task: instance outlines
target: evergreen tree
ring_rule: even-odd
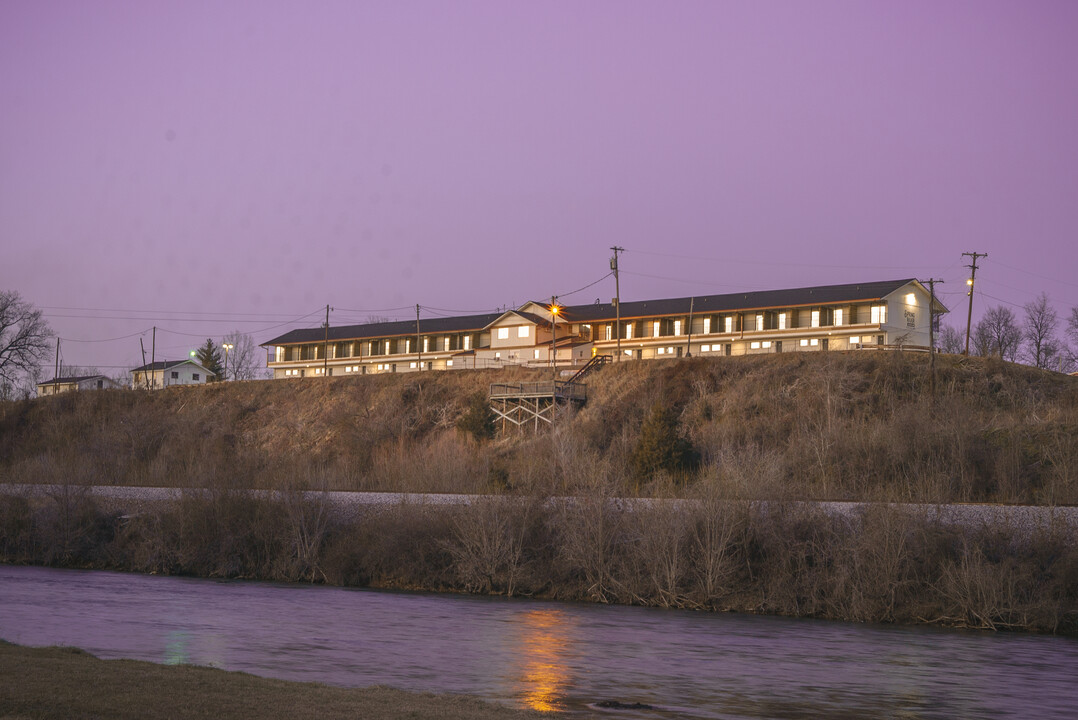
[[[680,435],[678,418],[672,411],[656,404],[649,413],[642,426],[639,440],[632,453],[630,460],[634,476],[639,481],[649,480],[658,472],[663,470],[673,473],[691,469],[696,461],[696,454],[689,442]]]
[[[207,338],[206,343],[197,350],[195,358],[200,364],[213,374],[209,381],[215,381],[223,379],[223,369],[220,348],[213,343],[212,339]]]

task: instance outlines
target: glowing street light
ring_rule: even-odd
[[[228,352],[235,346],[230,343],[223,343],[222,346],[225,351],[224,366],[224,380],[227,380],[227,372]]]

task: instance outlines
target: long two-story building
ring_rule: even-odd
[[[481,368],[512,366],[580,366],[597,354],[636,360],[693,356],[729,356],[764,353],[901,348],[928,350],[931,317],[948,312],[937,297],[930,312],[930,292],[914,278],[889,281],[627,302],[554,307],[550,303],[532,302],[503,313],[439,318],[293,330],[263,344],[268,350],[268,364],[276,378]]]

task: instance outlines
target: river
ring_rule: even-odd
[[[673,718],[1008,718],[1069,719],[1078,716],[1078,640],[1058,637],[984,633],[624,607],[233,581],[224,581],[0,565],[0,638],[22,645],[73,645],[105,658],[131,658],[167,663],[195,663],[279,678],[351,686],[383,684],[409,690],[471,694],[508,705],[562,711],[568,717]],[[652,709],[597,709],[595,703],[606,700],[650,705]]]

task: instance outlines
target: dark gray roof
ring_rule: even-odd
[[[819,286],[791,289],[747,292],[628,302],[621,302],[621,319],[626,319],[685,314],[689,314],[690,304],[695,315],[774,308],[821,305],[845,302],[859,302],[880,300],[915,279],[902,279],[880,282]],[[617,317],[613,303],[567,306],[562,313],[567,321],[576,322],[606,321]]]
[[[688,314],[691,306],[695,315],[762,309],[820,305],[848,302],[869,302],[881,299],[916,279],[908,278],[886,281],[710,295],[665,299],[622,302],[620,315],[623,320],[628,319]],[[416,321],[409,320],[392,322],[330,327],[328,340],[334,341],[416,335]],[[421,335],[454,332],[480,332],[505,313],[487,314],[425,319],[419,321]],[[559,321],[588,323],[613,320],[618,316],[612,303],[564,306]],[[325,341],[325,328],[319,327],[293,330],[261,344],[264,346],[320,342]],[[539,324],[547,324],[546,319],[526,312],[512,311]],[[545,301],[535,301],[537,305],[548,306]]]
[[[181,360],[169,360],[153,362],[133,369],[131,372],[149,372],[169,369],[185,363],[191,363],[203,367],[197,360],[188,358]]]
[[[400,321],[330,327],[327,340],[334,341],[373,338],[381,338],[416,335],[416,320]],[[462,332],[479,332],[496,319],[501,317],[502,313],[489,313],[487,314],[419,319],[419,334],[432,334]],[[323,342],[326,338],[325,327],[292,330],[280,336],[262,343],[263,346],[302,343]]]
[[[87,380],[102,378],[108,379],[104,375],[96,374],[97,375],[77,376],[55,378],[50,380],[37,383],[38,386],[41,386],[53,384],[65,384],[78,383]]]

